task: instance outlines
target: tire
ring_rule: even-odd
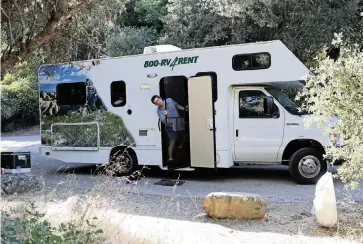
[[[323,159],[321,152],[314,148],[303,148],[296,151],[291,157],[289,163],[289,170],[292,177],[295,182],[299,184],[315,184],[320,178],[327,170],[327,163]]]
[[[138,167],[136,155],[134,153],[127,149],[121,149],[119,150],[118,150],[110,157],[110,161],[108,165],[106,170],[108,174],[120,176],[128,176],[132,174],[137,168]]]

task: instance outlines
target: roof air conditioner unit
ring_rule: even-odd
[[[144,50],[143,54],[163,53],[168,52],[177,51],[182,50],[182,49],[172,45],[157,45],[155,46],[149,46],[144,48]]]

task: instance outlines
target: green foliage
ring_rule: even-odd
[[[294,102],[298,107],[301,107],[302,105],[301,101],[296,99],[297,96],[301,90],[302,89],[295,88],[292,88],[288,89],[284,89],[283,92],[286,93],[286,94],[290,100]]]
[[[348,32],[349,40],[361,40],[363,36],[362,27],[362,0],[350,0],[346,1],[336,0],[248,0],[244,1],[230,0],[104,0],[97,1],[91,0],[39,0],[35,2],[30,0],[23,0],[13,4],[11,0],[3,3],[2,34],[2,70],[8,70],[17,63],[25,60],[34,53],[42,49],[46,55],[46,63],[56,63],[77,60],[96,58],[106,53],[105,47],[109,46],[108,41],[123,46],[122,50],[132,50],[135,46],[127,40],[125,44],[114,41],[119,32],[117,28],[135,28],[142,34],[136,34],[123,30],[121,35],[132,34],[137,43],[143,44],[151,42],[143,40],[143,28],[155,31],[160,38],[149,37],[150,33],[145,36],[147,40],[156,40],[160,43],[174,44],[184,48],[199,47],[280,39],[300,58],[305,62],[309,61],[323,45],[328,44],[334,32],[339,31],[343,28]],[[64,22],[57,18],[70,15]],[[114,38],[108,39],[109,35],[115,32]],[[111,15],[114,23],[108,21]],[[42,32],[47,25],[48,31]]]
[[[7,212],[2,210],[1,219],[1,238],[3,243],[25,243],[29,244],[34,243],[53,243],[57,244],[76,243],[103,243],[104,238],[100,235],[104,232],[100,229],[95,229],[96,226],[90,224],[89,220],[86,220],[86,229],[73,222],[59,224],[58,228],[53,227],[45,218],[45,214],[37,210],[34,203],[30,203],[25,212],[24,216],[16,217],[14,211]]]
[[[22,64],[11,72],[5,75],[4,79],[0,81],[1,87],[1,109],[2,131],[14,130],[19,127],[36,124],[39,120],[38,93],[37,76],[36,78],[37,68],[37,64],[31,60],[28,62]]]
[[[117,18],[116,23],[121,27],[136,27],[138,28],[143,27],[147,27],[156,30],[158,34],[163,30],[164,26],[162,19],[167,13],[167,9],[166,8],[168,0],[129,0],[125,5],[125,11],[120,14]]]
[[[334,0],[248,0],[244,1],[228,0],[112,0],[93,1],[89,0],[35,1],[26,0],[17,2],[18,6],[10,1],[3,4],[2,35],[2,44],[4,64],[10,59],[17,59],[23,40],[33,41],[36,34],[40,33],[44,27],[52,18],[54,13],[63,14],[75,9],[80,10],[51,34],[52,38],[47,44],[36,48],[35,53],[42,52],[42,56],[31,58],[15,69],[1,81],[2,103],[2,130],[12,130],[20,126],[37,123],[38,113],[38,104],[36,79],[37,63],[57,63],[66,61],[90,59],[106,54],[112,57],[126,55],[141,54],[145,46],[160,44],[171,44],[184,48],[192,48],[280,39],[309,67],[316,67],[319,63],[311,57],[318,55],[325,57],[327,52],[321,48],[329,45],[334,32],[344,28],[348,42],[361,41],[363,37],[362,0],[350,0],[346,1]],[[113,23],[107,20],[109,16],[113,16]],[[12,66],[11,62],[3,67]],[[296,92],[290,94],[293,98]],[[44,39],[50,37],[45,34]]]
[[[131,0],[126,3],[125,7],[125,11],[118,15],[115,23],[116,25],[105,39],[104,44],[104,49],[106,54],[113,57],[127,55],[142,54],[144,47],[156,44],[159,38],[159,34],[164,30],[164,25],[163,18],[167,13],[167,0]]]
[[[178,45],[184,48],[243,43],[250,42],[274,40],[278,39],[284,42],[290,50],[294,52],[303,62],[308,63],[324,46],[328,45],[333,37],[333,33],[343,29],[362,32],[360,28],[353,28],[357,22],[357,12],[359,15],[359,0],[342,1],[338,0],[302,0],[283,1],[279,0],[249,0],[245,1],[229,0],[171,0],[168,5],[168,13],[165,18],[165,33],[160,42]]]
[[[106,45],[106,54],[113,57],[117,56],[128,55],[142,54],[144,47],[154,44],[157,38],[157,35],[155,30],[145,27],[136,28],[134,27],[124,27],[122,28],[118,28],[113,31],[113,33],[108,36],[105,41]]]
[[[160,39],[160,43],[172,44],[184,48],[193,48],[227,44],[230,40],[230,27],[231,22],[225,17],[218,15],[218,13],[214,12],[214,6],[210,6],[205,3],[205,1],[199,0],[170,0],[167,6],[168,12],[164,19],[165,23],[164,35]]]
[[[126,1],[122,0],[23,0],[19,1],[2,1],[2,7],[1,30],[3,46],[1,60],[1,71],[2,76],[19,63],[24,61],[42,48],[47,55],[48,62],[54,63],[59,62],[72,61],[78,57],[97,57],[102,52],[101,48],[104,38],[108,31],[108,16],[122,11]]]
[[[325,132],[329,135],[337,135],[334,140],[336,143],[326,149],[327,153],[333,155],[333,159],[345,159],[346,161],[338,170],[338,176],[345,182],[347,186],[353,189],[357,187],[360,180],[363,179],[363,150],[362,146],[363,136],[363,129],[362,131],[363,120],[363,53],[357,45],[353,46],[343,44],[341,47],[340,56],[338,60],[325,59],[319,60],[319,66],[313,70],[314,76],[309,76],[307,80],[307,85],[299,95],[302,99],[305,108],[314,114],[308,121],[308,125],[313,122],[319,127],[323,127]],[[331,118],[336,118],[335,122]]]

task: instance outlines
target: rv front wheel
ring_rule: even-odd
[[[126,149],[121,149],[114,152],[110,159],[108,170],[111,174],[115,174],[121,176],[127,176],[131,174],[136,170],[137,166],[137,162],[136,155],[128,150]]]
[[[303,148],[298,150],[291,156],[289,164],[289,170],[291,175],[295,182],[302,184],[315,184],[320,178],[327,170],[327,166],[326,162],[324,162],[322,154],[317,149],[313,148]]]

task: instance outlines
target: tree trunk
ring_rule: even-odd
[[[51,17],[49,18],[42,31],[37,34],[34,38],[30,39],[25,43],[24,48],[18,48],[12,51],[4,53],[1,59],[1,79],[8,73],[11,68],[28,58],[32,54],[43,45],[51,41],[54,36],[60,32],[62,27],[66,24],[80,11],[84,10],[93,1],[85,1],[64,13],[62,10],[58,10],[52,13]]]

